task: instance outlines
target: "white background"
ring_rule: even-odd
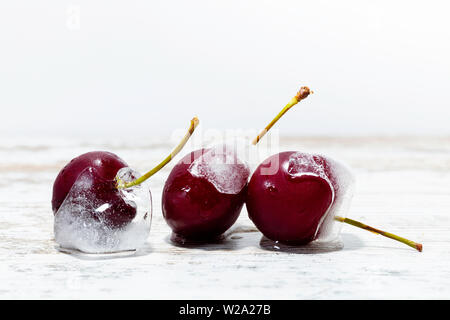
[[[228,1],[195,0],[185,1],[52,1],[48,0],[34,1],[13,0],[0,3],[0,104],[2,119],[0,131],[2,137],[47,135],[70,136],[111,136],[127,134],[161,135],[186,126],[193,115],[199,115],[204,128],[225,129],[261,128],[289,101],[300,85],[308,85],[316,92],[313,96],[296,107],[280,124],[281,133],[288,135],[448,135],[450,114],[449,94],[450,82],[450,6],[447,1],[266,1],[262,0]]]

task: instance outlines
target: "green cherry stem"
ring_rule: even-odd
[[[148,179],[163,168],[166,165],[181,151],[188,141],[194,132],[199,123],[198,117],[194,117],[191,121],[188,131],[179,144],[171,153],[170,155],[166,157],[163,161],[151,170],[139,178],[125,184],[122,180],[117,180],[117,189],[124,189],[132,187],[140,184]]]
[[[336,215],[335,220],[340,222],[349,224],[356,227],[366,230],[400,242],[405,244],[421,252],[423,248],[422,244],[409,240],[391,233],[380,230],[367,225],[358,221],[352,219],[340,217],[341,216],[337,216]]]
[[[291,100],[280,112],[261,132],[253,141],[253,145],[256,145],[261,139],[275,124],[285,113],[299,102],[307,97],[312,93],[314,93],[307,87],[301,87],[296,96],[291,99]]]

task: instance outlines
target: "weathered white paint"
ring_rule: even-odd
[[[322,152],[346,162],[354,169],[357,180],[356,194],[348,216],[375,226],[423,243],[424,251],[420,253],[400,243],[345,225],[342,230],[341,242],[318,248],[300,248],[284,252],[267,250],[260,246],[261,236],[260,232],[250,232],[253,228],[244,209],[235,227],[224,242],[213,245],[178,247],[169,242],[169,229],[161,216],[160,199],[162,186],[169,172],[168,167],[151,181],[155,209],[152,230],[146,247],[134,256],[89,258],[62,253],[56,249],[53,239],[53,217],[50,205],[52,183],[58,171],[64,163],[82,152],[98,149],[107,149],[120,155],[131,165],[142,172],[158,161],[170,150],[170,146],[122,143],[73,141],[63,143],[53,140],[14,141],[8,140],[0,141],[0,298],[37,298],[41,299],[74,298],[201,299],[229,298],[274,299],[410,299],[417,298],[450,299],[450,138],[298,138],[283,140],[282,149]]]

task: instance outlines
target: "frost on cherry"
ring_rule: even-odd
[[[215,188],[220,192],[226,194],[238,194],[247,184],[250,173],[249,167],[246,163],[239,159],[236,149],[226,144],[222,144],[213,147],[192,162],[189,168],[189,172],[194,176],[204,178],[214,185]]]
[[[152,203],[150,191],[146,183],[126,189],[117,189],[115,180],[105,180],[99,176],[93,168],[86,168],[78,177],[64,201],[55,215],[54,226],[55,241],[63,248],[73,249],[88,253],[106,253],[135,250],[143,246],[149,236],[152,214]],[[128,183],[141,175],[130,168],[126,167],[119,170],[116,177]]]
[[[342,223],[335,223],[335,216],[346,217],[348,210],[349,210],[354,190],[354,176],[347,166],[331,158],[321,155],[316,155],[298,152],[291,155],[286,172],[293,177],[297,177],[303,175],[314,175],[323,179],[328,182],[333,192],[333,201],[326,213],[319,224],[316,231],[316,240],[325,242],[335,240],[339,235]]]

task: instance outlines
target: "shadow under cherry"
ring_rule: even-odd
[[[344,250],[355,250],[361,248],[363,245],[362,241],[357,237],[353,235],[349,234],[342,234],[341,237],[333,241],[321,242],[323,241],[314,241],[308,244],[304,245],[292,245],[286,244],[271,240],[264,236],[261,237],[259,244],[261,249],[269,251],[277,252],[281,252],[295,254],[320,254],[334,252]]]
[[[214,239],[210,239],[206,241],[199,241],[188,239],[174,233],[166,237],[166,242],[170,243],[170,244],[180,248],[193,249],[199,249],[207,251],[239,250],[246,247],[255,246],[257,243],[257,234],[259,231],[255,227],[239,226],[239,225],[233,227],[222,235]],[[251,237],[249,237],[245,234],[255,234]]]

